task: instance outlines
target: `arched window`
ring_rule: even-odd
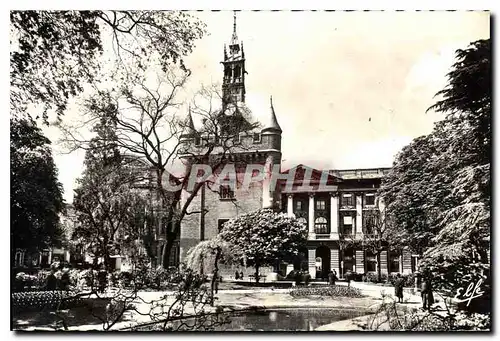
[[[241,70],[240,66],[236,65],[234,69],[234,75],[233,75],[235,79],[235,81],[239,81],[239,79],[241,75]]]
[[[306,226],[307,226],[307,221],[304,217],[300,217],[299,219],[298,217],[298,221]]]
[[[329,234],[330,232],[328,229],[328,223],[325,217],[317,217],[315,221],[315,233],[318,234]]]

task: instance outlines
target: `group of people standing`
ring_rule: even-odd
[[[434,303],[434,299],[431,278],[430,274],[426,273],[421,277],[421,287],[422,309],[425,310],[429,310]],[[394,282],[395,295],[398,300],[398,304],[403,302],[403,290],[405,282],[400,273],[398,273]]]

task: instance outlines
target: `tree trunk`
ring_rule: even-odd
[[[163,247],[162,254],[162,258],[161,263],[164,269],[168,269],[170,260],[170,257],[171,251],[173,247],[173,242],[175,241],[167,239],[164,244]]]
[[[260,266],[258,262],[256,262],[255,265],[255,271],[256,269],[255,275],[256,283],[259,283],[260,280],[259,275],[259,268]]]
[[[211,287],[211,304],[213,307],[214,301],[214,292],[217,293],[218,291],[218,284],[217,286],[219,274],[218,270],[218,262],[220,258],[221,254],[221,249],[217,247],[217,250],[214,262],[214,270],[212,278]]]
[[[165,243],[163,247],[162,254],[161,265],[162,263],[163,268],[167,269],[169,267],[170,261],[171,251],[173,248],[177,235],[175,232],[169,232],[177,230],[175,225],[171,230],[167,231]]]
[[[109,252],[105,252],[104,257],[104,262],[105,270],[108,272],[112,272],[111,265],[111,258],[109,254]]]
[[[379,251],[376,256],[377,262],[377,282],[380,282],[381,280],[381,256],[381,252]]]

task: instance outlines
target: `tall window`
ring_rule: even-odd
[[[376,270],[376,257],[374,253],[370,251],[367,250],[366,253],[366,271],[369,272],[375,272]]]
[[[196,138],[195,136],[195,146],[200,146],[201,144],[201,137],[197,136]]]
[[[234,77],[236,82],[240,82],[241,70],[240,66],[236,65],[238,66],[235,66],[234,71]]]
[[[316,210],[326,210],[326,201],[324,200],[316,200]]]
[[[229,185],[221,185],[219,195],[220,195],[220,199],[234,199],[234,192]]]
[[[298,211],[302,211],[303,209],[303,202],[299,200],[300,201],[296,201],[295,206],[295,210]]]
[[[375,195],[372,193],[368,193],[370,194],[365,194],[364,198],[365,200],[365,206],[375,206]]]
[[[364,233],[367,234],[374,234],[376,231],[377,218],[375,214],[370,211],[367,212],[370,212],[363,216],[364,226]]]
[[[318,234],[329,234],[330,232],[328,228],[328,224],[326,218],[322,217],[318,217],[315,221],[315,233]]]
[[[253,136],[253,143],[260,143],[261,141],[261,137],[260,133],[254,133]]]
[[[398,254],[395,252],[388,252],[389,254],[389,272],[399,272],[400,269],[399,268],[400,259],[399,254]]]
[[[354,207],[355,205],[354,199],[354,195],[350,193],[343,193],[341,199],[341,206],[344,207]]]
[[[352,235],[354,231],[354,220],[352,216],[353,215],[344,215],[342,218],[342,233],[348,235]]]

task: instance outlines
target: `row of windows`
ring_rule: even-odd
[[[347,194],[342,194],[341,201],[341,207],[355,207],[355,196],[349,193]],[[375,194],[370,193],[363,195],[364,201],[364,206],[375,206]],[[315,202],[315,210],[326,210],[327,208],[326,200],[321,199],[317,199]],[[305,200],[296,200],[295,203],[295,211],[301,211],[305,210]]]
[[[196,136],[194,140],[194,144],[198,147],[202,145],[202,140],[204,140],[207,142],[208,142],[207,138],[203,138],[199,136]],[[252,137],[253,141],[253,143],[261,143],[261,134],[259,133],[253,133]],[[209,138],[209,142],[210,141],[216,144],[219,144],[220,142],[217,136],[214,140],[213,136],[212,138]],[[238,135],[237,143],[241,143],[241,135]]]
[[[340,231],[342,234],[351,235],[355,232],[355,218],[351,216],[343,216],[341,222],[340,227]],[[330,227],[328,221],[325,217],[317,217],[314,222],[314,230],[316,234],[330,234]],[[373,234],[376,229],[376,217],[364,220],[363,233],[368,234]],[[307,221],[303,216],[297,219],[302,223],[307,226],[308,225]]]
[[[356,205],[355,200],[355,195],[352,193],[343,193],[341,196],[341,207],[353,207]],[[363,200],[364,206],[374,206],[375,204],[375,195],[372,193],[368,193],[363,195]]]
[[[389,256],[388,267],[389,272],[399,272],[400,270],[400,258],[398,254],[389,252]],[[367,251],[366,254],[366,271],[369,272],[373,272],[377,271],[377,260],[375,255],[374,254]]]
[[[220,186],[220,199],[234,199],[234,191],[228,186]],[[320,199],[315,201],[315,211],[324,211],[328,209],[326,200]],[[375,202],[375,196],[372,194],[365,194],[365,206],[373,206]],[[295,202],[295,211],[305,211],[305,202],[300,200]]]

